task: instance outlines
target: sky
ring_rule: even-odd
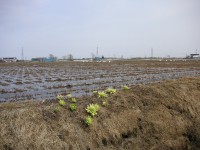
[[[97,46],[99,55],[103,55],[106,57],[122,57],[126,58],[137,57],[151,57],[151,48],[153,48],[153,56],[158,57],[164,57],[168,56],[175,57],[184,57],[188,54],[197,52],[200,53],[200,0],[58,0],[0,0],[0,57],[16,57],[21,60],[22,46],[25,59],[30,59],[33,57],[47,57],[52,54],[60,58],[71,53],[76,58],[82,58],[91,57],[91,53],[96,54]]]

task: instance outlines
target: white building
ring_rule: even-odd
[[[7,57],[3,58],[3,61],[6,62],[16,62],[17,60],[17,58],[15,57]]]

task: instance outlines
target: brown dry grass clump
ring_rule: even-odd
[[[68,101],[66,108],[62,108],[58,113],[53,112],[57,103],[53,102],[35,102],[31,101],[10,103],[0,103],[0,149],[18,150],[27,149],[43,149],[47,150],[54,149],[67,149],[71,150],[84,149],[136,149],[140,150],[149,149],[155,150],[166,149],[200,149],[200,119],[199,115],[200,111],[200,77],[195,78],[185,78],[177,80],[173,80],[145,85],[140,85],[133,87],[127,91],[120,91],[116,94],[106,99],[109,105],[105,107],[101,107],[91,126],[87,127],[84,123],[84,119],[87,115],[85,109],[88,103],[102,103],[101,99],[94,97],[82,97],[77,99],[77,111],[73,112],[68,109],[69,103]]]

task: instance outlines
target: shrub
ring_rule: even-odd
[[[97,115],[97,111],[99,110],[99,105],[97,104],[90,104],[88,105],[87,106],[86,111],[93,116]]]
[[[103,91],[99,92],[98,93],[98,97],[101,98],[106,98],[107,96],[107,94]]]
[[[110,88],[109,88],[105,91],[109,94],[115,94],[116,93],[116,89]]]
[[[75,103],[77,102],[76,98],[72,98],[72,102]]]
[[[123,86],[123,90],[128,90],[131,89],[127,86]]]
[[[61,100],[60,98],[59,103],[61,106],[65,106],[66,104],[66,103],[62,98]]]
[[[88,116],[85,118],[85,122],[89,127],[90,123],[91,125],[93,121],[93,118],[90,116]]]
[[[77,107],[76,104],[70,104],[70,108],[72,111],[76,111]]]

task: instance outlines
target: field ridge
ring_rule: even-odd
[[[137,149],[141,150],[148,149],[200,149],[200,119],[199,115],[200,111],[200,77],[190,77],[150,84],[133,86],[130,90],[124,91],[117,91],[117,93],[105,99],[108,103],[108,106],[102,107],[102,99],[92,96],[84,96],[77,99],[77,111],[73,112],[69,110],[68,106],[71,102],[67,101],[67,105],[57,113],[53,112],[58,102],[25,101],[21,102],[10,102],[0,103],[0,149],[18,150],[25,149],[91,149]],[[93,103],[99,103],[100,109],[92,124],[88,128],[84,123],[84,118],[88,115],[85,109],[87,105]]]

